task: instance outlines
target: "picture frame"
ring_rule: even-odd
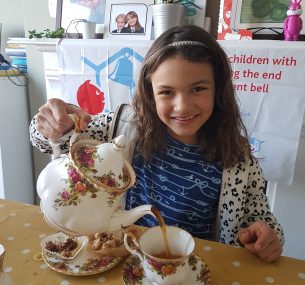
[[[152,31],[152,18],[151,5],[154,4],[154,0],[144,0],[140,1],[136,0],[107,0],[106,3],[105,11],[104,34],[104,38],[129,39],[133,39],[150,40]],[[123,15],[125,15],[125,23],[122,28]],[[134,31],[131,29],[135,27]]]
[[[268,4],[267,0],[267,5],[273,5],[275,6],[267,6],[269,7],[260,6],[262,2],[258,0],[232,0],[232,9],[230,17],[231,22],[230,23],[231,28],[242,29],[246,29],[250,30],[254,33],[261,34],[277,35],[282,34],[283,30],[284,21],[287,16],[287,11],[289,8],[290,0],[269,1],[269,3],[275,3],[273,4]],[[304,26],[300,34],[305,34],[305,28]],[[304,12],[301,17],[302,17],[303,23],[305,19]]]
[[[86,21],[96,23],[96,38],[103,38],[104,19],[104,15],[106,2],[105,0],[94,0],[96,1],[88,0],[57,0],[56,15],[56,29],[59,29],[61,27],[65,29],[66,33],[65,37],[72,38],[82,38],[84,28],[82,23]]]

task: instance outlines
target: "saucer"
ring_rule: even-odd
[[[79,237],[72,237],[68,236],[61,232],[57,232],[57,233],[49,235],[43,239],[42,238],[41,245],[42,249],[46,252],[61,259],[73,259],[80,253],[81,249],[85,246],[88,241],[87,237],[83,236]],[[51,243],[59,249],[59,245],[64,245],[69,239],[75,243],[73,244],[77,246],[73,250],[70,246],[70,248],[63,249],[56,252],[48,249],[48,244]]]
[[[102,256],[88,251],[86,244],[80,251],[76,257],[72,259],[63,259],[53,255],[46,251],[42,249],[42,256],[45,262],[49,267],[55,271],[68,275],[79,276],[84,276],[97,274],[103,272],[112,268],[119,264],[125,257],[120,257]]]
[[[122,271],[122,275],[123,281],[125,285],[152,285],[152,282],[147,279],[144,272],[140,259],[135,255],[130,255],[125,261],[123,265]],[[184,281],[179,285],[211,285],[211,279],[210,272],[207,265],[199,256],[192,254],[189,259],[190,271],[187,275]]]

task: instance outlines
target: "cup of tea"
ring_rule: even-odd
[[[160,227],[156,226],[148,229],[137,239],[133,234],[129,233],[124,235],[124,242],[125,246],[130,253],[138,256],[141,261],[147,279],[149,279],[153,284],[164,285],[180,284],[186,277],[190,269],[188,259],[193,252],[195,247],[195,241],[191,234],[180,228],[172,226],[165,226],[165,231],[162,231]]]

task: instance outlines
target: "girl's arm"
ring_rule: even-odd
[[[265,182],[261,168],[257,160],[255,158],[250,164],[249,175],[248,179],[247,192],[245,204],[245,210],[246,214],[245,216],[247,224],[251,224],[256,221],[263,221],[268,224],[270,228],[274,229],[278,236],[282,244],[284,243],[284,238],[282,226],[280,225],[270,209],[268,199],[264,192],[265,186]]]
[[[49,142],[50,139],[54,143],[59,145],[62,153],[67,153],[69,149],[69,142],[74,124],[69,114],[78,114],[81,118],[79,127],[82,131],[80,134],[81,137],[88,137],[104,141],[108,141],[109,131],[113,116],[113,113],[95,115],[91,117],[79,107],[66,103],[59,99],[51,99],[39,109],[39,113],[35,115],[30,124],[30,138],[32,145],[38,148],[42,152],[52,154],[52,148]]]
[[[281,254],[284,241],[283,231],[281,226],[277,221],[274,215],[270,210],[267,198],[263,191],[265,187],[261,169],[257,161],[253,160],[250,165],[248,184],[245,205],[245,216],[244,218],[245,228],[240,229],[238,233],[238,238],[245,248],[259,256],[262,259],[268,261],[275,261]]]

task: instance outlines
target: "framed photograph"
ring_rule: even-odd
[[[263,1],[261,0],[232,0],[231,22],[230,25],[232,28],[243,29],[249,29],[255,33],[258,29],[258,33],[265,34],[275,34],[278,32],[282,33],[283,29],[282,31],[284,21],[287,16],[287,11],[289,8],[290,0]],[[304,24],[304,12],[301,16]],[[300,34],[304,34],[304,27],[303,29]]]
[[[96,23],[96,38],[102,38],[103,34],[104,22],[105,4],[106,0],[57,0],[56,19],[56,29],[61,27],[65,29],[67,33],[66,37],[77,38],[82,38],[83,30],[84,29],[83,22],[87,21],[88,22]]]
[[[152,16],[151,9],[150,5],[154,4],[154,0],[141,0],[143,1],[131,0],[127,1],[121,0],[107,0],[106,3],[105,13],[104,32],[104,38],[131,39],[144,39],[151,40]]]

